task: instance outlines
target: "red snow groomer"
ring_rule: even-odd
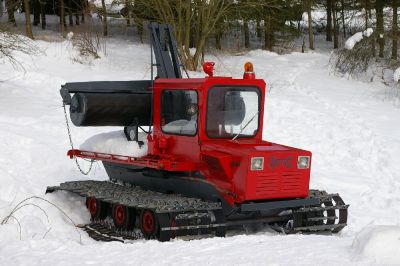
[[[76,193],[87,198],[87,206],[93,221],[88,227],[105,232],[115,236],[121,236],[122,232],[141,232],[145,238],[153,238],[166,241],[176,236],[212,234],[223,237],[228,228],[250,224],[267,224],[286,233],[328,231],[336,234],[346,226],[348,207],[338,195],[309,189],[311,158],[311,152],[262,140],[264,113],[265,81],[255,78],[252,64],[246,63],[243,78],[213,77],[213,63],[205,63],[203,67],[208,76],[204,78],[182,78],[176,47],[170,26],[152,23],[149,27],[152,46],[156,61],[157,77],[151,81],[97,82],[66,83],[60,91],[65,105],[70,105],[70,117],[75,126],[123,126],[128,141],[139,141],[138,136],[139,127],[147,132],[148,155],[137,157],[73,149],[68,152],[68,156],[102,161],[110,181],[87,181],[65,182],[56,187],[48,187],[47,191],[64,190]]]

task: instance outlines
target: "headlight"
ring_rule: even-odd
[[[254,157],[252,158],[251,159],[251,169],[252,171],[259,170],[263,170],[264,164],[264,158],[262,157]]]
[[[310,157],[308,156],[299,156],[298,159],[297,165],[298,169],[308,169],[310,166]]]

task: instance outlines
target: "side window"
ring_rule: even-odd
[[[192,90],[166,90],[162,92],[161,107],[161,123],[162,131],[169,134],[186,135],[194,136],[197,132],[198,106],[198,101],[197,92]]]

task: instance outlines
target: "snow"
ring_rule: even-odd
[[[118,14],[123,9],[125,5],[113,0],[106,0],[104,1],[105,3],[106,9],[108,13],[109,14],[113,14],[111,13]],[[95,7],[101,10],[102,8],[102,1],[100,0],[95,0],[91,2],[95,5]]]
[[[368,29],[362,32],[358,32],[356,33],[352,36],[346,40],[345,44],[345,48],[348,50],[352,50],[356,44],[360,42],[364,37],[369,37],[372,35],[373,31],[373,29],[372,28],[368,28]]]
[[[400,68],[397,68],[394,73],[393,76],[393,80],[397,82],[400,80]]]
[[[147,142],[146,133],[139,134],[139,141],[143,141],[145,143],[141,148],[136,141],[128,141],[125,136],[124,132],[121,130],[97,134],[89,138],[80,145],[80,150],[89,151],[94,151],[98,152],[118,155],[122,155],[134,157],[142,157],[147,155]]]
[[[189,48],[190,57],[191,55],[193,58],[196,53],[196,50],[198,49],[195,48]]]
[[[72,31],[68,33],[66,37],[69,41],[70,40],[73,38],[74,34]]]
[[[370,37],[373,33],[373,29],[371,28],[369,28],[363,32],[363,35],[366,37]]]
[[[206,54],[206,61],[216,61],[216,75],[242,77],[244,62],[253,62],[257,77],[265,80],[267,84],[266,109],[263,136],[266,140],[313,151],[311,187],[339,193],[350,206],[348,225],[339,235],[282,235],[267,229],[254,233],[243,231],[229,232],[228,237],[191,240],[176,239],[167,243],[139,240],[128,244],[95,242],[82,231],[77,231],[69,218],[76,224],[89,222],[83,199],[72,194],[61,192],[45,195],[46,186],[72,180],[106,180],[107,176],[100,163],[96,163],[89,176],[83,176],[76,168],[74,162],[65,155],[70,148],[59,91],[60,86],[68,81],[106,80],[133,80],[150,78],[148,46],[114,38],[107,41],[107,56],[96,60],[89,66],[80,64],[73,60],[74,49],[69,41],[54,43],[35,41],[44,53],[33,57],[16,52],[16,57],[23,62],[25,70],[12,68],[8,63],[0,64],[0,196],[0,223],[21,200],[33,195],[40,196],[61,208],[67,217],[57,208],[42,200],[32,198],[29,202],[41,208],[31,205],[21,208],[8,223],[0,226],[0,265],[86,265],[90,264],[113,265],[117,263],[121,265],[139,264],[218,265],[302,264],[365,265],[399,263],[398,257],[393,257],[382,248],[380,243],[387,243],[388,249],[396,248],[400,223],[400,125],[398,121],[400,109],[386,99],[386,87],[380,83],[364,83],[330,75],[328,64],[330,54],[318,51],[308,54],[295,53],[283,55],[257,50],[239,56],[219,55],[218,59]],[[98,128],[72,128],[72,138],[76,146],[108,150],[109,146],[98,141],[111,135],[122,151],[124,144],[120,129]],[[191,76],[204,77],[205,73],[191,72]],[[125,147],[131,153],[138,147]],[[80,161],[85,169],[90,163]]]
[[[356,252],[360,255],[366,256],[374,259],[375,262],[381,264],[388,264],[392,265],[396,264],[400,264],[400,226],[371,226],[367,227],[357,234],[352,246],[355,248]]]
[[[363,38],[363,33],[361,32],[359,32],[357,33],[352,36],[347,40],[346,39],[345,48],[347,48],[345,49],[352,50],[355,45],[356,44],[362,40]]]

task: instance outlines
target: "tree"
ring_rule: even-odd
[[[315,49],[314,44],[314,38],[312,22],[312,17],[311,13],[312,9],[312,0],[307,0],[307,7],[308,23],[309,41],[309,46],[311,50],[313,50]]]
[[[67,8],[68,12],[69,26],[72,27],[73,25],[73,21],[72,6],[73,2],[72,4],[72,0],[68,0],[67,4],[68,6]]]
[[[245,48],[250,48],[250,38],[249,23],[247,19],[244,20],[244,26],[243,24],[244,30],[245,44]]]
[[[40,23],[40,11],[41,13],[40,4],[40,0],[33,0],[32,2],[32,6],[34,18],[33,21],[33,25],[36,26]]]
[[[333,20],[333,31],[334,45],[334,49],[340,48],[339,47],[339,29],[337,15],[337,0],[332,0],[332,4]]]
[[[232,5],[232,1],[220,0],[195,0],[191,1],[179,0],[137,0],[134,4],[139,4],[144,7],[142,17],[152,17],[158,21],[172,25],[180,54],[184,65],[190,70],[196,70],[203,57],[206,41],[215,28],[217,23]],[[190,48],[195,48],[194,54],[190,53]]]
[[[275,41],[274,36],[274,31],[273,27],[272,18],[270,14],[266,13],[264,20],[264,49],[271,51],[273,50],[273,46]]]
[[[30,16],[30,5],[29,0],[24,0],[24,4],[25,18],[26,34],[29,38],[33,39],[33,35],[32,30]]]
[[[133,0],[125,0],[125,14],[124,14],[126,18],[127,22],[127,27],[130,27],[131,26],[132,16],[132,10]]]
[[[216,23],[216,26],[214,31],[215,37],[215,45],[216,49],[221,50],[222,50],[222,46],[221,42],[223,35],[223,30],[225,26],[225,23],[223,19],[220,19],[220,21]]]
[[[344,0],[342,0],[340,1],[341,7],[341,17],[342,21],[343,33],[343,37],[346,38],[346,30],[345,15],[345,4]]]
[[[384,56],[385,39],[384,38],[384,16],[383,12],[384,6],[384,0],[376,0],[375,3],[376,16],[377,32],[378,41],[379,49],[379,57],[383,58]]]
[[[256,21],[256,34],[257,38],[261,38],[262,36],[261,22],[259,18],[257,18]]]
[[[14,14],[15,10],[16,4],[15,0],[6,0],[5,3],[7,11],[8,17],[8,23],[12,24],[12,25],[16,26],[16,22]]]
[[[368,29],[369,25],[369,21],[371,17],[371,12],[370,14],[371,6],[370,0],[364,0],[363,6],[365,10],[365,29]]]
[[[264,49],[272,51],[276,41],[278,37],[282,40],[287,38],[291,34],[286,35],[287,32],[298,32],[295,26],[294,27],[292,22],[287,25],[287,21],[291,22],[294,21],[300,21],[304,10],[304,6],[302,1],[294,0],[285,0],[281,1],[273,0],[265,0],[256,2],[258,3],[254,5],[254,11],[264,22]]]
[[[103,32],[103,36],[108,36],[108,28],[107,15],[108,17],[107,13],[107,9],[105,4],[105,0],[101,0],[102,6],[101,14],[102,18]]]
[[[65,30],[66,25],[65,24],[65,9],[64,0],[59,0],[60,2],[60,21],[61,29],[61,33],[64,38],[66,37]]]
[[[326,9],[327,13],[327,19],[326,36],[326,40],[331,42],[332,40],[332,0],[327,0],[327,5]]]
[[[398,0],[392,0],[393,19],[392,26],[392,59],[397,60],[398,52],[398,9]]]

